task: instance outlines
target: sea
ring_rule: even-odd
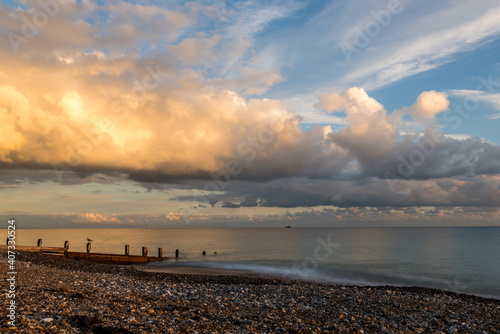
[[[88,238],[92,240],[90,252],[123,254],[125,245],[130,245],[130,253],[140,255],[143,246],[147,247],[150,255],[157,255],[158,248],[162,248],[164,256],[173,257],[178,248],[180,258],[154,262],[148,264],[160,267],[171,267],[186,266],[250,271],[258,274],[279,276],[284,278],[332,284],[415,286],[435,288],[493,298],[500,299],[500,227],[360,227],[346,228],[337,227],[333,228],[202,228],[128,229],[116,228],[108,229],[16,229],[16,244],[21,245],[36,245],[38,239],[42,239],[43,245],[62,247],[66,240],[70,242],[70,251],[85,251]]]

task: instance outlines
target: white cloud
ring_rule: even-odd
[[[461,141],[473,138],[475,137],[470,135],[464,134],[446,134],[445,137],[450,138]]]
[[[500,27],[497,23],[497,19],[500,15],[500,6],[498,2],[489,0],[479,2],[468,0],[456,2],[423,0],[418,2],[401,0],[403,10],[396,15],[392,15],[390,24],[382,28],[379,34],[372,38],[368,46],[352,57],[352,62],[348,64],[340,49],[340,44],[346,40],[353,44],[352,34],[371,22],[377,22],[370,11],[387,10],[387,2],[365,1],[352,0],[347,3],[331,2],[325,5],[322,11],[313,17],[305,24],[287,28],[290,34],[272,33],[262,39],[260,45],[263,49],[271,45],[280,45],[274,49],[274,63],[282,62],[282,76],[288,80],[269,91],[277,97],[291,99],[291,96],[309,94],[316,97],[319,93],[343,90],[353,86],[362,87],[367,91],[379,88],[425,71],[430,71],[455,60],[462,53],[475,50],[500,37]]]
[[[303,4],[298,1],[290,0],[284,0],[282,1],[261,2],[259,1],[249,1],[232,5],[232,15],[234,15],[234,24],[230,27],[228,31],[231,35],[246,38],[252,38],[255,34],[260,32],[271,22],[276,20],[285,18],[295,11],[303,7]]]
[[[469,97],[474,98],[480,101],[487,103],[495,108],[500,110],[500,93],[491,93],[483,91],[477,90],[459,90],[453,89],[448,91],[452,95],[462,97]]]
[[[497,22],[500,15],[500,7],[497,2],[491,2],[481,7],[482,12],[478,13],[477,9],[471,8],[477,2],[463,2],[461,6],[446,6],[426,16],[418,16],[405,22],[407,26],[404,30],[406,36],[388,44],[380,43],[377,52],[365,51],[367,60],[357,64],[354,70],[345,75],[344,80],[351,83],[356,82],[366,89],[375,89],[409,76],[435,68],[450,61],[453,55],[475,49],[490,38],[500,34],[500,27]],[[390,26],[383,33],[391,34],[396,38],[398,34],[389,30],[394,27]],[[443,18],[453,17],[453,21],[444,19]],[[413,7],[406,10],[412,10],[417,8]]]

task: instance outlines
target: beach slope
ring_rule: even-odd
[[[241,275],[192,275],[150,272],[130,267],[98,264],[33,253],[17,252],[16,318],[17,330],[9,330],[6,303],[0,304],[0,332],[33,333],[272,333],[497,333],[500,327],[500,301],[424,288],[338,286],[286,281]],[[6,275],[7,271],[6,256],[4,250],[1,254],[2,296],[7,294]]]

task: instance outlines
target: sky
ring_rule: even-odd
[[[389,1],[354,0],[350,1],[275,0],[267,1],[108,1],[38,0],[34,1],[0,1],[0,218],[16,220],[19,228],[124,227],[227,227],[388,226],[500,226],[500,4],[497,0]]]

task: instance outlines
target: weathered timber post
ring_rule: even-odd
[[[130,245],[125,245],[125,255],[128,256],[130,252]]]
[[[158,248],[158,257],[163,257],[163,255],[162,248]]]
[[[64,244],[64,248],[66,252],[69,248],[69,241],[65,241]]]
[[[202,254],[204,257],[206,255],[206,251],[203,251]]]
[[[148,252],[147,247],[142,247],[142,254],[143,256],[147,256]]]
[[[86,246],[86,252],[89,253],[90,253],[91,248],[91,244],[89,241]]]
[[[179,258],[179,249],[176,249],[175,253],[175,257],[178,258]]]
[[[42,239],[38,239],[37,243],[37,247],[42,247]]]

